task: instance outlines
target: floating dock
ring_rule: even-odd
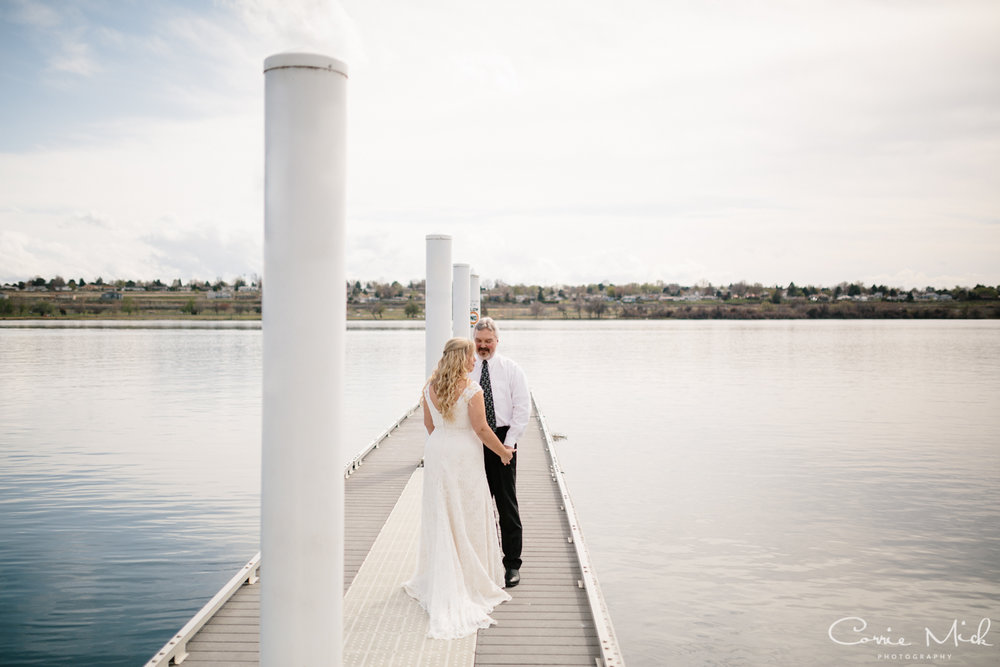
[[[416,406],[360,452],[346,467],[343,664],[352,667],[436,665],[474,667],[549,665],[592,667],[620,667],[624,665],[611,621],[590,562],[548,428],[533,402],[531,422],[518,447],[517,487],[524,534],[522,583],[508,591],[514,598],[493,610],[497,624],[464,639],[449,641],[426,639],[427,617],[423,609],[402,590],[402,583],[411,575],[416,559],[423,471],[420,466],[426,434],[421,413]],[[259,579],[267,573],[258,553],[147,663],[147,667],[181,664],[192,667],[259,665],[260,604]]]

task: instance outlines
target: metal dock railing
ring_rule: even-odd
[[[513,599],[493,610],[497,624],[465,639],[448,642],[425,639],[426,617],[419,605],[402,592],[401,583],[411,573],[418,529],[423,447],[426,433],[414,407],[360,452],[345,469],[344,665],[462,665],[480,667],[519,665],[576,665],[582,667],[623,667],[624,663],[548,428],[533,402],[532,422],[518,445],[518,495],[524,531],[522,583],[509,591]],[[259,583],[261,565],[259,553],[148,661],[147,667],[182,663],[190,667],[206,665],[257,665],[259,661]]]

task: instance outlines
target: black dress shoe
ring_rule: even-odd
[[[505,583],[507,588],[511,588],[517,586],[520,581],[519,569],[507,568],[505,575]]]

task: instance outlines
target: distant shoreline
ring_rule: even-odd
[[[743,320],[859,319],[1000,319],[1000,301],[851,301],[815,302],[804,299],[787,299],[779,303],[767,301],[732,300],[670,301],[627,305],[612,303],[599,316],[564,304],[483,304],[482,314],[501,320],[693,320],[716,319]],[[48,306],[37,308],[38,299],[37,295],[11,309],[20,312],[0,314],[1,321],[25,320],[98,322],[103,321],[159,322],[166,321],[189,322],[257,322],[261,320],[259,300],[226,303],[221,300],[209,300],[188,312],[156,299],[136,299],[131,303],[80,303],[54,297],[47,298]],[[422,307],[416,315],[408,315],[404,304],[387,303],[377,310],[353,304],[347,306],[347,320],[360,322],[423,321]],[[322,300],[317,299],[316,307],[325,307]]]
[[[556,313],[545,313],[536,318],[528,309],[506,308],[490,308],[486,314],[501,319],[595,320],[599,319],[622,320],[791,320],[816,319],[1000,319],[1000,303],[971,304],[967,302],[934,303],[848,302],[835,303],[785,302],[780,304],[764,303],[739,303],[721,301],[673,304],[643,311],[620,312],[598,318],[585,314],[581,317]]]
[[[510,285],[499,281],[481,291],[481,314],[509,320],[614,320],[719,319],[745,320],[846,319],[1000,319],[1000,286],[957,287],[948,291],[932,288],[904,291],[883,286],[841,283],[833,288],[808,286],[767,287],[743,282],[716,289],[707,284],[693,287],[645,283],[620,286],[599,284],[557,287]],[[57,277],[47,282],[41,278],[0,288],[0,319],[200,321],[260,321],[262,309],[262,290],[258,280],[249,286],[239,281],[231,286],[220,280],[216,285],[202,284],[183,287],[178,279],[170,288],[160,281],[144,284],[116,281],[114,285],[77,283]],[[346,283],[346,316],[349,321],[423,321],[425,304],[423,281],[409,283]],[[323,285],[301,288],[306,298],[299,301],[302,312],[335,308],[340,297],[333,288]]]

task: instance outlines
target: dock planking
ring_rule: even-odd
[[[513,599],[497,607],[492,614],[498,624],[478,632],[475,643],[474,666],[481,667],[520,665],[623,666],[608,618],[595,618],[593,592],[588,596],[589,563],[581,563],[580,538],[567,495],[556,479],[561,473],[543,420],[533,408],[530,425],[518,445],[517,487],[524,534],[522,584],[508,591]],[[344,593],[350,588],[411,477],[421,461],[426,434],[420,410],[413,410],[401,419],[353,469],[345,484],[345,540]],[[184,666],[241,667],[259,664],[259,584],[244,583],[188,641]],[[392,655],[392,664],[419,665],[417,656]],[[154,656],[148,666],[167,664]],[[266,576],[266,562],[260,568],[260,576]],[[351,665],[350,654],[345,653],[345,665]],[[599,605],[598,614],[606,614]]]

